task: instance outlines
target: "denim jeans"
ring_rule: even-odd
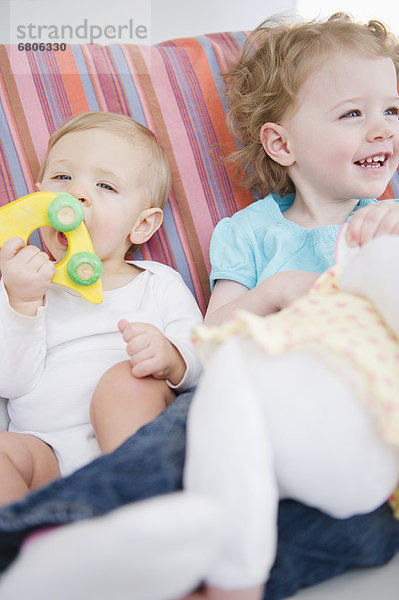
[[[185,448],[185,425],[192,392],[187,392],[178,397],[156,420],[142,428],[113,453],[99,458],[66,478],[58,480],[32,493],[21,501],[0,509],[0,571],[4,571],[15,557],[22,542],[29,533],[44,526],[69,523],[102,515],[127,503],[181,490]],[[324,580],[354,567],[374,566],[386,563],[399,549],[399,522],[393,518],[389,507],[385,505],[371,514],[344,520],[337,520],[296,502],[285,500],[280,503],[279,518],[279,540],[276,560],[266,589],[265,600],[277,600],[294,594],[298,589]]]

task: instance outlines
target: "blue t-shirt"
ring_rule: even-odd
[[[294,202],[294,194],[282,198],[271,194],[265,198],[257,201],[227,218],[222,219],[217,225],[213,233],[210,248],[211,271],[210,278],[212,289],[217,279],[233,280],[251,289],[275,273],[290,270],[305,270],[321,274],[334,263],[334,251],[336,238],[341,225],[330,225],[309,229],[305,229],[286,219],[283,214]],[[353,212],[371,203],[376,203],[377,199],[361,199]]]

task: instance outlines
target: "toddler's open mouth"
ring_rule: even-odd
[[[378,154],[355,162],[355,164],[361,167],[366,168],[381,168],[384,164],[388,157],[388,155],[384,154]]]

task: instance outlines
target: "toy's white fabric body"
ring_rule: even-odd
[[[367,406],[370,391],[363,371],[354,369],[343,359],[337,371],[324,354],[305,348],[274,356],[268,355],[254,339],[247,339],[234,334],[217,348],[206,369],[189,413],[187,455],[185,470],[185,490],[214,499],[227,519],[227,534],[224,548],[207,577],[208,582],[227,589],[251,587],[265,582],[275,558],[278,502],[280,498],[294,499],[339,518],[370,512],[386,501],[399,481],[399,448],[384,440]],[[343,261],[340,290],[369,298],[375,305],[389,327],[399,338],[399,280],[397,276],[399,261],[399,236],[377,238]]]

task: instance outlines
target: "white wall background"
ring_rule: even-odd
[[[296,0],[296,11],[306,18],[314,18],[320,16],[325,17],[337,12],[341,11],[350,13],[357,19],[365,22],[371,19],[376,19],[381,21],[399,36],[399,0],[385,0],[381,2],[377,2],[374,0],[321,0]]]
[[[236,31],[253,29],[268,16],[278,13],[284,13],[295,10],[295,0],[152,0],[152,31],[153,43],[166,39],[223,31]]]
[[[340,10],[351,12],[357,19],[364,20],[371,18],[377,18],[383,21],[399,35],[399,0],[386,0],[380,3],[370,0],[325,0],[321,3],[317,0],[0,0],[0,42],[36,41],[62,41],[58,38],[45,40],[45,27],[59,27],[68,24],[75,29],[80,26],[79,37],[72,40],[66,36],[63,41],[79,43],[90,40],[90,25],[94,28],[96,37],[92,40],[101,43],[119,42],[134,43],[154,43],[167,39],[220,31],[252,29],[265,18],[273,14],[291,12],[310,18],[327,15]],[[144,26],[147,30],[147,36],[138,38],[135,34],[137,25]],[[24,27],[25,38],[17,37],[17,26]],[[39,24],[43,27],[41,39],[37,36]],[[34,37],[29,40],[29,24],[35,28],[30,30]],[[86,18],[86,32],[83,26]]]

